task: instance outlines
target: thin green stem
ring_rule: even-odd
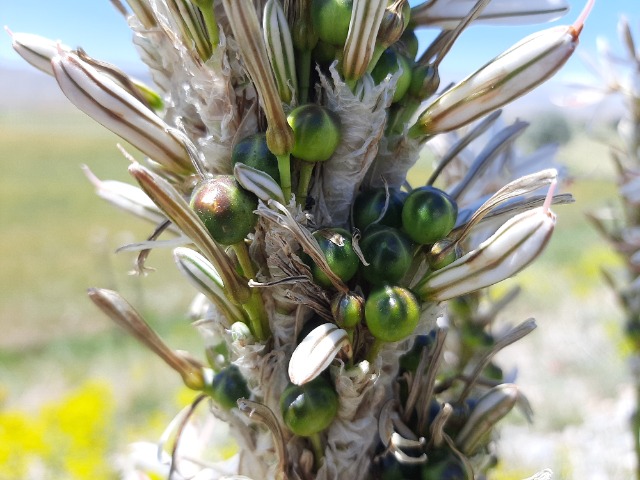
[[[299,205],[300,205],[304,208],[306,204],[307,194],[308,188],[310,183],[311,177],[315,163],[301,162],[300,175],[298,183],[298,187],[296,199]]]
[[[296,65],[297,70],[299,91],[298,98],[299,105],[307,104],[309,93],[311,66],[311,50],[296,50],[297,54]]]
[[[322,444],[322,441],[320,433],[315,433],[308,437],[311,444],[314,455],[314,467],[317,472],[320,468],[324,460],[324,448]]]
[[[290,158],[290,154],[288,153],[283,155],[277,155],[278,165],[280,177],[280,185],[282,189],[284,196],[286,202],[288,203],[291,198],[291,177]]]
[[[367,354],[366,360],[371,364],[373,364],[378,356],[379,353],[384,343],[384,342],[378,339],[374,339],[374,342],[372,343],[370,348]]]
[[[240,265],[244,278],[251,279],[255,277],[255,271],[251,260],[249,254],[248,249],[244,241],[242,241],[232,245],[232,247]]]
[[[242,306],[249,318],[249,325],[254,335],[261,341],[265,341],[270,335],[270,330],[268,322],[268,317],[259,290],[253,289],[249,298]],[[245,278],[250,279],[255,277],[255,270],[249,254],[247,246],[243,241],[232,245],[237,258]]]
[[[219,28],[216,19],[213,3],[213,0],[205,3],[201,2],[200,8],[205,24],[208,33],[209,39],[212,48],[212,52],[216,50],[219,43]]]

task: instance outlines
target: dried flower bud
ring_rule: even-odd
[[[168,125],[148,108],[107,75],[80,59],[78,55],[70,52],[60,51],[51,62],[54,74],[62,91],[76,107],[130,143],[152,159],[172,171],[186,173],[193,169],[186,147],[171,133]]]
[[[294,93],[298,91],[295,60],[291,35],[284,12],[278,0],[268,0],[264,8],[263,19],[263,31],[264,39],[279,95],[282,102],[289,104],[293,101]]]
[[[516,404],[519,394],[518,387],[513,384],[502,384],[493,388],[480,398],[462,429],[458,434],[455,440],[456,444],[461,451],[466,454],[473,454],[482,440],[495,424],[513,409]]]
[[[510,25],[531,24],[548,22],[558,19],[569,11],[569,6],[565,0],[537,0],[536,2],[505,0],[492,0],[475,22],[480,23],[485,23],[497,25]],[[421,26],[432,26],[444,29],[453,29],[464,18],[474,4],[476,0],[437,0],[423,3],[411,9],[411,20],[413,24]]]
[[[390,46],[400,39],[409,21],[410,13],[408,0],[396,0],[385,9],[377,35],[377,43],[386,47]]]
[[[16,34],[5,28],[12,39],[12,45],[14,49],[23,59],[36,68],[43,72],[53,76],[53,71],[51,61],[60,51],[71,52],[72,48],[60,43],[35,34],[17,32]]]
[[[531,35],[522,40],[453,87],[442,94],[422,113],[413,127],[409,130],[409,134],[415,138],[451,131],[463,126],[512,101],[538,86],[556,73],[572,55],[579,42],[579,33],[594,1],[590,2],[574,25],[554,27]]]
[[[344,77],[348,80],[357,80],[366,72],[373,55],[379,28],[386,8],[386,0],[355,0],[354,4],[347,38],[344,49],[343,69]]]
[[[543,206],[518,214],[508,221],[494,234],[477,248],[445,267],[427,276],[414,289],[423,300],[434,301],[442,301],[463,295],[494,284],[514,275],[524,268],[543,251],[554,229],[555,223],[555,214],[548,209],[553,197],[551,188]]]

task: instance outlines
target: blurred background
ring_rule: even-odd
[[[101,179],[127,180],[127,163],[115,146],[120,140],[78,111],[60,93],[53,79],[29,67],[13,52],[8,34],[0,42],[0,325],[0,480],[26,478],[26,465],[41,465],[61,479],[114,479],[113,459],[129,442],[144,439],[154,442],[174,415],[193,398],[172,371],[110,323],[86,298],[85,289],[94,286],[117,289],[137,307],[173,348],[200,352],[202,341],[189,324],[186,311],[195,292],[178,274],[168,250],[154,250],[147,263],[157,270],[145,277],[130,276],[135,254],[114,252],[121,245],[146,238],[152,228],[98,200],[80,166],[86,165]],[[549,466],[559,479],[629,479],[635,463],[627,423],[634,405],[626,358],[622,314],[600,274],[600,268],[618,269],[620,262],[585,219],[585,213],[617,202],[607,144],[615,141],[615,124],[621,105],[614,101],[588,108],[558,108],[551,100],[564,97],[570,83],[594,79],[585,61],[577,54],[560,74],[543,87],[504,110],[507,120],[519,118],[532,123],[517,145],[525,153],[551,141],[560,144],[558,160],[568,168],[572,181],[566,189],[575,195],[576,204],[556,208],[558,224],[549,248],[535,265],[499,288],[522,285],[523,293],[506,312],[504,321],[516,323],[534,316],[540,327],[530,336],[500,354],[499,362],[505,370],[518,369],[518,383],[529,397],[536,415],[533,426],[515,412],[502,429],[501,463],[494,478],[520,479]],[[131,75],[147,80],[143,65],[137,61],[126,22],[108,2],[22,0],[0,4],[0,22],[16,32],[31,32],[84,48],[91,56],[116,64]],[[441,67],[443,85],[466,75],[529,33],[544,27],[474,27],[465,32]],[[616,31],[618,16],[626,12],[635,31],[640,33],[640,6],[636,0],[599,1],[583,32],[580,54],[595,57],[596,36],[605,36],[614,50],[621,51]],[[411,182],[417,185],[431,171],[433,159],[426,154],[412,171]],[[560,24],[573,22],[583,4],[572,0],[572,12]],[[420,38],[423,46],[429,42],[430,31]]]

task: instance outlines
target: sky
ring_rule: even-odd
[[[108,0],[89,1],[85,0],[0,0],[0,24],[9,27],[12,31],[35,33],[51,39],[57,39],[72,47],[81,46],[93,57],[113,63],[130,72],[142,68],[130,40],[131,35],[124,19]],[[495,27],[474,26],[465,31],[441,66],[441,74],[445,79],[447,74],[454,78],[471,72],[528,34],[547,27],[538,25],[534,26]],[[640,42],[640,0],[597,0],[582,34],[579,51],[589,54],[595,51],[596,39],[599,35],[605,36],[616,50],[619,46],[616,27],[619,16],[624,13],[628,17],[636,35],[636,39]],[[26,68],[24,63],[12,49],[9,36],[0,34],[0,67]],[[573,56],[558,77],[564,79],[572,79],[589,74],[578,54]],[[553,25],[570,24],[577,18],[586,0],[569,0],[571,10],[568,15]],[[426,45],[429,37],[435,33],[431,30],[424,30],[420,37],[422,45]]]

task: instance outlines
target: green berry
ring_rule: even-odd
[[[331,305],[331,310],[336,324],[342,328],[351,329],[355,328],[364,318],[364,307],[365,299],[358,293],[350,291],[350,292],[336,294],[332,300]]]
[[[412,73],[411,72],[411,63],[409,59],[403,55],[397,52],[396,48],[387,48],[383,53],[371,73],[372,77],[377,84],[381,83],[388,75],[394,75],[401,67],[402,71],[396,83],[396,89],[394,93],[392,101],[397,102],[406,94],[411,84]]]
[[[241,242],[254,228],[257,221],[257,216],[254,212],[258,205],[257,197],[251,193],[243,189],[231,175],[221,175],[214,178],[206,180],[197,185],[192,194],[190,206],[202,221],[215,241],[223,245],[232,245]]]
[[[354,226],[363,232],[368,226],[377,221],[378,224],[401,229],[402,223],[401,215],[406,193],[394,188],[388,188],[389,195],[387,208],[381,219],[380,217],[387,202],[387,192],[385,188],[381,187],[360,192],[356,197],[354,201],[352,218]]]
[[[294,137],[294,144],[291,154],[296,157],[307,162],[321,162],[329,159],[341,141],[341,127],[339,117],[332,111],[319,105],[311,104],[306,104],[295,108],[287,117],[287,121],[293,131]]]
[[[444,238],[451,232],[455,225],[458,211],[456,202],[445,192],[430,186],[426,186],[414,190],[407,196],[402,212],[402,221],[404,229],[413,241],[422,244],[432,244]]]
[[[451,246],[452,242],[446,238],[435,243],[429,252],[428,259],[429,265],[432,270],[439,270],[452,263],[461,256],[461,250],[457,245],[452,248],[443,256],[443,251]]]
[[[413,256],[411,240],[399,230],[381,225],[372,225],[366,229],[360,242],[360,247],[365,260],[370,264],[366,266],[361,264],[361,271],[365,279],[376,286],[387,283],[396,283],[402,279],[411,265]]]
[[[280,177],[277,157],[268,149],[265,133],[256,133],[239,141],[234,147],[231,158],[232,166],[239,162],[266,173],[272,177],[276,182],[280,183]]]
[[[207,391],[216,403],[221,407],[225,409],[231,409],[237,406],[237,400],[241,398],[250,398],[250,392],[244,379],[237,366],[232,364],[226,367],[216,374],[213,379],[211,385]]]
[[[347,282],[354,276],[358,269],[359,261],[352,244],[351,236],[347,230],[340,228],[325,228],[317,231],[313,233],[330,268],[343,282]],[[315,264],[309,256],[304,255],[303,259],[310,267],[315,282],[321,286],[328,288],[332,287],[332,283],[325,273]]]
[[[353,6],[353,0],[311,0],[311,18],[314,30],[321,41],[337,46],[342,47],[346,43]]]
[[[385,285],[372,291],[366,301],[365,306],[365,317],[367,326],[372,335],[377,339],[386,342],[396,342],[409,336],[414,330],[419,322],[420,308],[417,298],[407,289],[396,286]]]
[[[280,401],[280,406],[283,419],[288,428],[296,435],[306,437],[311,436],[322,431],[328,427],[336,416],[339,402],[337,394],[330,383],[324,377],[320,376],[301,386],[290,384],[283,392]]]

